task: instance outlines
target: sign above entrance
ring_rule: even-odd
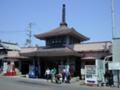
[[[120,62],[112,62],[110,63],[109,64],[109,70],[120,70]]]

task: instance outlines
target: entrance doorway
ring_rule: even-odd
[[[41,63],[40,67],[41,65],[41,78],[45,78],[45,71],[48,67],[51,71],[51,69],[56,68],[58,74],[58,62],[56,61],[44,60],[42,60]]]

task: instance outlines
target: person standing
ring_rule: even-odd
[[[111,71],[107,70],[105,73],[104,78],[105,76],[105,80],[106,86],[112,86],[113,84],[113,75]]]
[[[69,70],[66,70],[65,74],[66,72],[65,79],[66,77],[65,82],[66,83],[70,83],[70,74]]]
[[[109,85],[110,87],[113,86],[113,75],[111,71],[109,73]]]
[[[50,79],[50,69],[48,67],[45,72],[45,74],[47,81]]]
[[[65,82],[66,78],[66,72],[65,67],[62,71],[62,82]]]
[[[55,78],[56,70],[54,67],[52,70],[51,68],[51,82],[53,82]]]

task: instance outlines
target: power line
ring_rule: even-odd
[[[0,30],[0,33],[8,33],[6,34],[15,33],[25,33],[27,31],[17,31],[13,30],[15,31],[11,30],[6,30],[8,31],[4,30]]]

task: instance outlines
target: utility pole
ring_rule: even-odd
[[[112,41],[113,39],[112,46],[112,50],[114,50],[118,47],[115,47],[114,37],[115,38],[116,38],[115,35],[115,28],[116,30],[115,25],[115,0],[112,0]],[[117,81],[117,87],[119,88],[120,79],[119,74],[120,72],[118,71],[120,71],[118,67],[117,69],[113,70],[114,74],[113,75],[113,80],[116,81]],[[113,57],[113,62],[115,62],[116,63],[115,57],[116,58],[117,58],[117,54],[116,56],[114,51],[112,51]],[[117,63],[119,63],[118,60]],[[117,79],[116,77],[117,75]],[[118,44],[118,43],[117,42],[117,44]],[[114,77],[115,77],[115,78],[114,79]]]
[[[114,3],[115,5],[114,0],[112,0],[112,39],[115,38],[115,12]]]

